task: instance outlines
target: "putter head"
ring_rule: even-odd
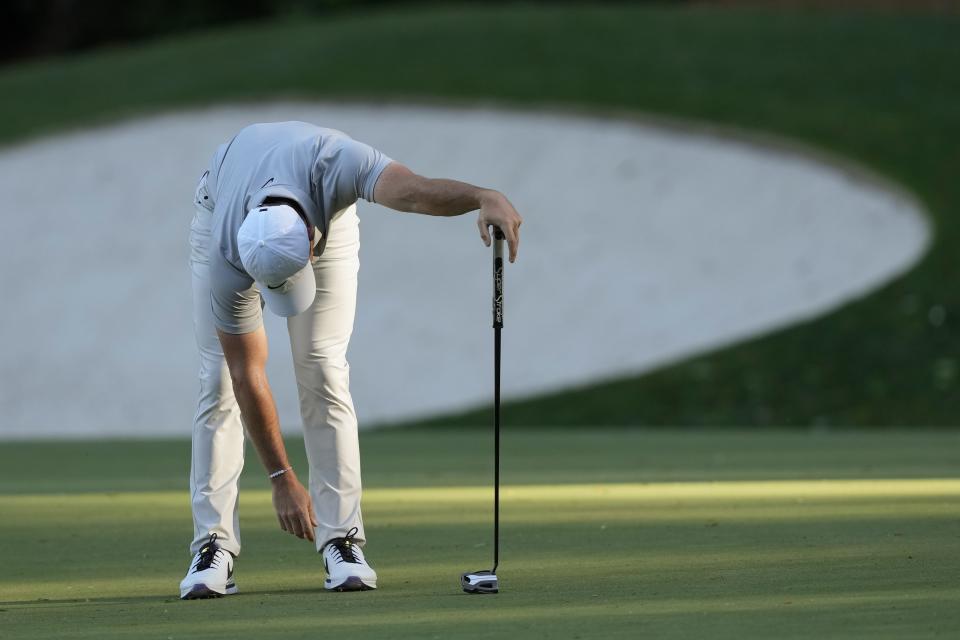
[[[498,577],[491,570],[479,570],[481,571],[468,572],[461,575],[461,585],[464,592],[472,594],[479,594],[498,593],[499,589]]]

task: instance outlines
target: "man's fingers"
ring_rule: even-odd
[[[478,216],[478,220],[477,222],[481,237],[483,242],[484,242],[485,246],[489,247],[491,242],[489,234],[488,227],[482,217]]]
[[[312,517],[308,520],[306,517],[302,522],[304,536],[307,540],[314,541],[315,539],[313,527],[311,524]]]
[[[286,531],[299,538],[313,541],[315,538],[313,529],[317,526],[311,507],[308,505],[305,510],[288,514],[283,517],[281,521],[281,528]]]
[[[294,535],[299,538],[303,538],[304,534],[303,529],[300,518],[295,514],[289,517],[290,528],[290,532]]]
[[[519,242],[519,229],[509,224],[504,230],[504,234],[508,243],[509,251],[509,260],[512,264],[516,259]]]
[[[298,521],[295,515],[289,514],[284,514],[282,515],[278,514],[278,519],[280,522],[281,529],[286,532],[296,536],[301,537],[297,530],[297,525]]]
[[[314,528],[318,527],[318,523],[315,510],[312,504],[312,499],[308,499],[305,514],[306,514],[305,521],[306,525],[309,525],[308,528],[312,535]],[[313,539],[311,536],[311,540]]]

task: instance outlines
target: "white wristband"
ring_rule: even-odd
[[[286,473],[292,469],[292,467],[288,467],[286,468],[280,469],[269,474],[269,479],[274,479]]]

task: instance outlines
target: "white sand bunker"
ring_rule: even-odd
[[[189,434],[197,389],[186,245],[194,184],[215,145],[249,122],[300,119],[344,130],[427,175],[459,178],[505,191],[525,217],[520,260],[506,271],[506,325],[504,331],[504,392],[507,397],[524,396],[637,372],[826,312],[900,274],[920,257],[928,241],[929,228],[913,203],[874,184],[802,156],[702,135],[686,134],[620,121],[485,110],[343,105],[284,104],[217,109],[158,117],[40,141],[0,153],[0,206],[5,240],[0,262],[7,288],[0,323],[0,435],[8,437]],[[355,401],[364,426],[488,402],[491,393],[490,254],[477,237],[474,214],[449,220],[397,213],[362,203],[361,287],[356,328],[350,353]],[[284,425],[296,430],[299,418],[285,325],[269,316],[272,353],[269,371]]]

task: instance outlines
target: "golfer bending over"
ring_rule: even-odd
[[[197,187],[190,239],[195,332],[200,354],[200,395],[193,430],[190,488],[194,525],[193,560],[180,586],[181,599],[191,599],[237,593],[232,566],[241,549],[238,514],[238,482],[243,464],[244,426],[271,480],[273,504],[282,530],[314,543],[323,556],[328,591],[376,589],[377,577],[361,550],[366,540],[361,514],[361,484],[357,421],[349,389],[349,371],[346,354],[354,320],[359,260],[359,223],[355,204],[359,197],[397,210],[453,217],[479,208],[478,225],[484,244],[490,245],[490,225],[504,230],[512,262],[516,258],[521,217],[502,193],[451,180],[423,178],[372,148],[338,131],[299,122],[253,124],[219,147]],[[273,313],[286,318],[296,375],[309,471],[308,492],[290,465],[280,433],[277,412],[265,372],[268,348],[261,315],[261,300]]]

